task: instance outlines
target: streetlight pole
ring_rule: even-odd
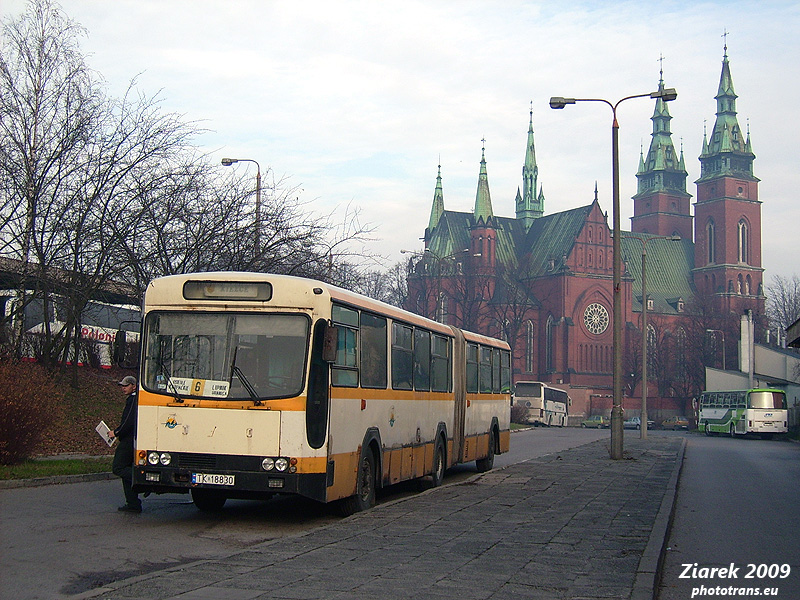
[[[726,370],[725,349],[725,340],[724,331],[719,329],[706,329],[706,333],[720,333],[722,338],[722,371]]]
[[[549,104],[552,109],[562,109],[568,104],[579,102],[601,102],[606,104],[612,109],[612,185],[613,207],[613,400],[611,416],[611,458],[615,460],[623,459],[623,438],[624,432],[622,415],[622,314],[621,291],[621,241],[619,183],[619,126],[617,118],[617,107],[624,101],[635,98],[660,98],[665,101],[673,100],[678,96],[674,88],[663,88],[651,93],[627,96],[614,103],[604,99],[594,98],[575,98],[551,97]]]
[[[255,163],[257,167],[256,184],[256,196],[255,219],[254,252],[254,259],[257,259],[260,253],[260,239],[261,217],[261,180],[260,165],[256,160],[247,158],[223,158],[220,163],[225,166],[231,166],[235,163],[240,162],[250,162]]]
[[[632,235],[625,235],[624,238],[634,239],[638,240],[642,246],[641,262],[642,278],[642,361],[641,369],[642,373],[642,393],[641,416],[640,439],[647,440],[648,418],[647,406],[648,384],[647,374],[648,342],[647,315],[648,306],[646,288],[646,248],[647,242],[654,240],[658,240],[681,241],[680,236],[661,236],[643,237]]]

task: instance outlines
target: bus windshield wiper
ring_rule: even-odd
[[[180,395],[175,385],[172,381],[171,375],[162,360],[160,354],[155,358],[156,363],[158,366],[162,376],[166,377],[166,387],[167,389],[171,388],[171,394],[177,403],[183,403],[184,399]]]
[[[262,405],[258,394],[253,386],[242,371],[236,364],[236,360],[238,352],[238,345],[234,352],[233,358],[231,366],[229,379],[228,383],[231,384],[234,374],[236,375],[250,396],[256,406]]]

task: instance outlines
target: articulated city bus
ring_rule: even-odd
[[[788,432],[788,416],[785,391],[776,389],[751,389],[739,391],[705,391],[700,396],[698,410],[698,428],[709,435],[722,433],[731,435],[759,434],[765,437],[770,437],[774,434],[780,434]]]
[[[571,400],[566,391],[551,387],[542,382],[520,381],[514,385],[514,403],[527,408],[527,423],[535,425],[554,426],[565,426],[568,418],[568,410]]]
[[[318,281],[279,275],[225,272],[169,276],[150,282],[144,300],[143,348],[134,475],[136,490],[156,493],[189,492],[200,510],[218,510],[228,498],[267,498],[276,493],[295,494],[323,502],[340,501],[342,512],[349,514],[373,506],[376,488],[428,475],[437,486],[448,466],[475,460],[479,471],[492,469],[495,454],[508,451],[510,439],[510,350],[505,342],[454,328]]]

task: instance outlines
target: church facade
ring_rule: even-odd
[[[640,158],[630,231],[623,232],[622,317],[624,321],[625,411],[636,415],[641,403],[642,305],[647,302],[648,410],[656,418],[689,412],[691,396],[702,388],[701,366],[734,367],[739,315],[749,309],[759,320],[764,313],[763,270],[761,266],[761,211],[749,132],[742,132],[737,120],[736,100],[726,46],[716,101],[716,118],[713,131],[704,135],[693,215],[683,152],[674,148],[667,102],[656,99],[650,147]],[[446,211],[440,166],[422,253],[415,261],[409,279],[409,309],[449,324],[508,340],[513,348],[513,381],[543,381],[567,390],[574,402],[570,410],[573,422],[591,414],[607,414],[611,406],[613,346],[612,341],[612,312],[613,242],[607,214],[601,208],[596,191],[590,204],[548,215],[536,160],[532,110],[520,186],[516,193],[514,218],[494,214],[483,148],[473,212]],[[642,295],[642,254],[646,255],[646,299]]]

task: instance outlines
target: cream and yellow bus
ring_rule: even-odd
[[[374,506],[376,488],[427,476],[438,486],[447,467],[474,460],[479,471],[492,469],[495,454],[508,451],[510,439],[510,350],[505,342],[444,325],[319,281],[279,275],[225,272],[169,276],[151,281],[145,295],[134,483],[139,492],[189,493],[200,510],[219,510],[228,498],[267,498],[276,493],[299,495],[322,502],[340,501],[342,512],[348,514]]]

